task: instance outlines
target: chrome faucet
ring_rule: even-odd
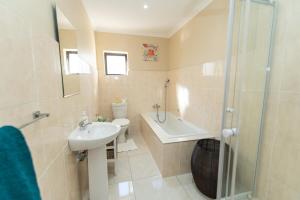
[[[88,120],[84,120],[80,121],[78,125],[79,125],[80,130],[85,130],[86,129],[88,125],[92,124],[93,123],[86,121]]]
[[[151,107],[154,109],[159,109],[160,107],[160,105],[159,104],[155,104]]]

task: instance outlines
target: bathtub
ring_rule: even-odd
[[[205,130],[177,117],[171,113],[167,113],[167,120],[163,123],[159,123],[156,118],[156,113],[145,113],[141,115],[141,129],[142,135],[163,177],[173,176],[177,175],[191,172],[191,166],[190,168],[191,158],[192,152],[196,143],[200,139],[210,138],[214,137]],[[160,119],[164,119],[164,113],[160,113]]]
[[[163,123],[158,123],[156,113],[152,112],[149,113],[146,113],[142,114],[142,117],[148,124],[162,143],[166,144],[167,143],[181,142],[193,140],[197,140],[207,138],[211,138],[212,136],[205,129],[199,128],[192,124],[170,113],[167,113],[167,120]],[[159,112],[160,120],[164,119],[164,112]]]

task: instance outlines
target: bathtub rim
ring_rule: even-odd
[[[174,143],[179,142],[183,142],[195,140],[206,139],[210,138],[214,138],[214,136],[208,133],[208,131],[202,128],[200,128],[196,126],[190,122],[181,119],[181,120],[188,125],[192,126],[200,130],[201,132],[198,134],[192,135],[184,137],[171,137],[173,138],[168,137],[168,133],[162,128],[151,118],[150,114],[154,112],[147,112],[141,114],[142,120],[143,118],[156,135],[163,144]],[[168,114],[172,115],[176,118],[178,118],[177,116],[172,113],[168,112]]]

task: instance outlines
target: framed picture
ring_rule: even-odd
[[[144,54],[143,52],[143,57],[144,61],[154,61],[154,62],[158,61],[159,52],[158,51],[158,47],[159,49],[158,45],[150,44],[143,44]]]

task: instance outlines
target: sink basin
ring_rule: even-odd
[[[120,130],[120,126],[115,125],[111,123],[103,122],[93,122],[92,124],[87,126],[88,127],[84,130],[80,130],[80,128],[79,127],[72,132],[68,139],[70,148],[73,151],[89,150],[97,148],[105,145],[113,140],[117,137]]]
[[[78,127],[72,132],[68,138],[69,146],[72,151],[77,151],[88,150],[88,163],[89,185],[89,200],[108,200],[108,178],[107,165],[106,148],[106,144],[110,142],[116,138],[119,134],[121,128],[120,126],[105,122],[94,122],[87,126],[85,130],[82,130]]]

